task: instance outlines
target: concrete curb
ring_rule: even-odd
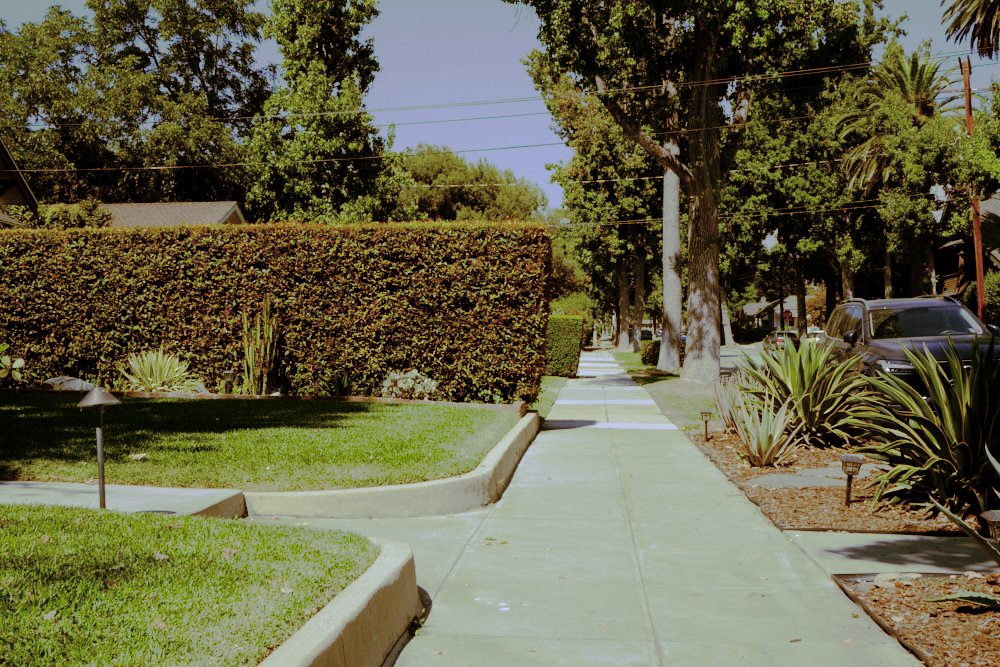
[[[320,518],[349,518],[362,517],[393,518],[451,514],[468,511],[482,507],[498,500],[509,482],[522,455],[539,431],[540,420],[537,413],[529,413],[520,419],[513,429],[492,449],[475,469],[461,476],[413,484],[356,489],[292,492],[244,492],[247,511],[250,516],[274,515]]]
[[[407,544],[373,540],[380,548],[380,554],[364,574],[347,587],[294,634],[260,663],[259,667],[380,667],[406,633],[411,624],[422,612],[416,581],[415,569],[412,551]]]

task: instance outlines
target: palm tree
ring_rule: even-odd
[[[970,45],[978,51],[979,55],[992,59],[1000,50],[1000,0],[951,0],[951,5],[945,10],[944,21],[948,24],[946,29],[948,38],[958,42],[970,37]],[[949,0],[941,0],[943,5]]]
[[[841,141],[858,142],[846,151],[844,162],[849,187],[861,192],[865,198],[873,198],[893,187],[895,161],[886,147],[887,139],[894,133],[910,127],[919,128],[929,120],[950,109],[959,96],[945,93],[952,81],[947,72],[942,72],[940,63],[932,62],[925,51],[916,51],[907,58],[899,44],[890,43],[880,64],[873,72],[871,78],[858,87],[849,109],[837,117],[837,131]],[[886,298],[892,296],[891,255],[887,244],[883,273]]]

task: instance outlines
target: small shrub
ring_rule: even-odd
[[[547,361],[546,374],[561,377],[575,377],[577,373],[581,347],[581,332],[583,325],[583,318],[576,316],[566,316],[552,315],[549,319],[547,331]]]
[[[126,379],[126,388],[133,391],[156,392],[195,391],[200,388],[200,381],[189,372],[187,363],[162,350],[148,351],[139,354],[129,355],[127,362],[128,369],[122,366],[121,371]]]
[[[795,416],[788,402],[784,403],[776,408],[774,400],[771,396],[761,400],[748,393],[740,393],[733,414],[735,429],[740,439],[738,454],[752,466],[757,467],[781,465],[797,449],[796,438],[799,427],[794,425]]]
[[[798,346],[788,346],[771,354],[763,354],[759,363],[748,358],[740,365],[740,376],[745,382],[743,389],[755,395],[762,401],[769,399],[776,405],[788,404],[791,418],[803,443],[812,446],[844,445],[850,442],[862,427],[861,417],[877,399],[865,377],[856,371],[854,360],[834,364],[831,358],[832,347],[810,344],[803,344]]]
[[[945,363],[941,365],[929,351],[906,352],[927,394],[927,398],[903,380],[887,373],[870,379],[871,384],[886,396],[893,408],[881,410],[876,404],[864,418],[868,434],[878,442],[858,448],[869,457],[889,464],[892,468],[877,477],[876,498],[887,497],[892,501],[926,505],[929,496],[952,512],[964,516],[968,511],[981,512],[997,504],[992,490],[999,477],[989,460],[989,452],[1000,450],[1000,352],[992,344],[985,350],[974,344],[967,368],[954,346],[949,342]]]
[[[424,375],[415,368],[405,372],[390,372],[382,384],[381,395],[388,398],[413,399],[429,400],[437,388],[438,383]]]
[[[660,340],[642,340],[640,347],[640,356],[642,364],[649,366],[655,366],[658,362],[660,347]]]

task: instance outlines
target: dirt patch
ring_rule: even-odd
[[[806,471],[840,465],[839,458],[847,449],[802,449],[788,465],[777,468],[751,468],[738,457],[736,437],[716,430],[706,443],[700,434],[688,434],[702,450],[761,510],[778,527],[785,530],[825,530],[943,535],[962,535],[962,531],[944,517],[930,515],[922,510],[873,501],[874,491],[867,479],[854,480],[851,506],[844,507],[845,486],[778,488],[755,483],[755,479],[778,472],[796,475]],[[1000,575],[967,573],[953,576],[923,576],[913,579],[887,580],[842,579],[845,589],[861,603],[878,622],[927,664],[933,666],[1000,665],[1000,612],[960,602],[929,602],[930,599],[968,590],[1000,595]]]

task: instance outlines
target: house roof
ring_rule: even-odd
[[[187,225],[244,223],[245,220],[236,201],[222,201],[220,202],[183,202],[102,204],[102,208],[108,210],[113,216],[112,227],[169,227]]]
[[[26,206],[36,215],[38,211],[38,202],[2,139],[0,137],[0,197],[9,204],[11,203]],[[17,197],[1,196],[12,187],[16,190]]]

